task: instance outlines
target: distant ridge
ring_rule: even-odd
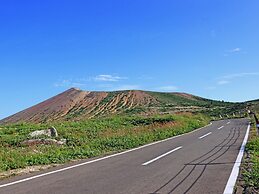
[[[134,90],[107,92],[84,91],[77,88],[72,88],[49,99],[29,108],[8,117],[0,121],[1,124],[7,123],[28,122],[40,123],[45,122],[63,120],[78,120],[101,116],[105,116],[115,114],[151,114],[162,113],[193,112],[211,109],[211,105],[223,107],[227,104],[225,103],[206,99],[185,93],[168,93]]]

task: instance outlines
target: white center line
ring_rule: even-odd
[[[230,120],[229,122],[226,124],[230,124]]]
[[[166,156],[167,155],[171,154],[171,153],[176,151],[182,148],[182,146],[178,147],[174,149],[159,156],[149,161],[142,164],[144,166],[145,166],[156,161],[157,160],[158,160]]]
[[[213,132],[210,132],[206,134],[198,138],[201,139],[211,134]]]
[[[219,130],[225,127],[223,126],[222,126],[218,128]]]

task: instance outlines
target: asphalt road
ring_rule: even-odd
[[[248,119],[237,119],[231,120],[217,121],[206,127],[184,135],[137,149],[124,153],[97,159],[85,160],[37,173],[15,177],[0,182],[0,194],[78,194],[97,193],[95,194],[108,193],[114,194],[121,193],[147,194],[156,193],[173,193],[177,194],[190,193],[196,194],[223,193],[230,176],[231,172],[247,130],[248,123]]]

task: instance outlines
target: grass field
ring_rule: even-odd
[[[158,140],[185,133],[208,124],[209,118],[201,114],[194,115],[192,114],[181,114],[177,115],[168,115],[147,117],[141,116],[126,116],[122,117],[116,116],[109,118],[93,119],[77,122],[65,122],[45,124],[20,124],[0,126],[0,172],[8,171],[12,169],[23,168],[27,166],[53,164],[62,163],[76,159],[87,158],[120,151],[139,146]],[[34,130],[45,129],[53,125],[58,130],[59,136],[55,139],[67,139],[67,144],[62,146],[52,145],[24,146],[20,143],[29,138],[28,134]]]

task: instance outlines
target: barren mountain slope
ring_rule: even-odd
[[[229,109],[231,112],[235,104],[210,100],[184,93],[170,93],[154,92],[134,90],[109,92],[94,92],[84,91],[74,88],[72,88],[60,94],[34,106],[4,119],[0,121],[0,124],[8,123],[29,122],[39,123],[52,121],[65,120],[79,120],[101,116],[109,116],[113,114],[143,114],[148,115],[157,113],[164,114],[179,112],[188,112],[207,111],[209,110],[215,112],[215,108],[223,110]]]
[[[72,88],[64,92],[41,103],[15,114],[0,121],[0,123],[32,122],[44,122],[49,121],[66,119],[67,120],[77,118],[87,118],[99,115],[121,112],[125,111],[125,110],[148,105],[152,103],[157,103],[155,98],[146,93],[142,91],[132,91],[110,92],[92,92],[84,91],[74,88]]]

